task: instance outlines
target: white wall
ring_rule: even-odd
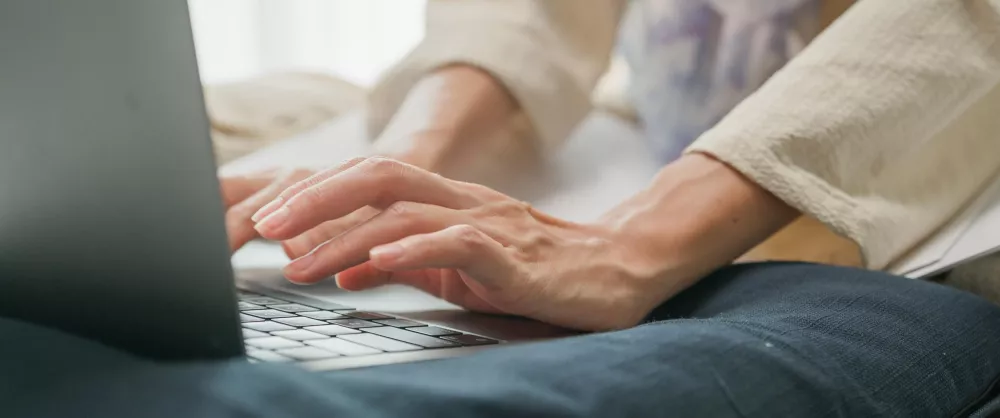
[[[372,85],[380,73],[406,53],[423,37],[425,0],[189,0],[203,81],[209,83],[235,81],[268,72],[294,69],[313,70],[327,72],[364,86]]]

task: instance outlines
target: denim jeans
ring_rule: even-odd
[[[1000,373],[1000,309],[975,296],[940,285],[858,270],[815,265],[769,263],[731,266],[718,271],[654,311],[647,322],[631,329],[500,348],[461,358],[313,374],[290,366],[249,364],[240,360],[194,364],[149,362],[82,339],[19,322],[0,320],[0,417],[488,417],[511,416],[577,417],[983,417],[1000,410],[996,400]]]

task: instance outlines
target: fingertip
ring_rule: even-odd
[[[256,236],[252,229],[246,226],[242,226],[237,228],[233,228],[227,231],[228,241],[231,252],[234,253],[239,250],[249,242],[255,238]]]
[[[287,267],[284,270],[284,275],[286,279],[290,282],[294,284],[301,285],[311,285],[317,283],[323,279],[317,279],[301,271],[296,270],[292,270]]]
[[[348,270],[337,274],[333,277],[338,288],[348,291],[357,291],[364,290],[367,288],[357,274],[351,274]]]
[[[349,291],[359,291],[373,288],[385,284],[387,280],[388,273],[377,268],[371,263],[365,263],[347,269],[335,275],[335,279],[338,286],[342,289]]]
[[[273,200],[262,207],[249,218],[254,222],[258,222],[265,217],[269,215],[279,208],[283,204],[284,200],[283,198],[279,196]]]
[[[303,252],[295,249],[291,240],[280,241],[280,244],[286,256],[290,259],[296,259],[304,255]]]
[[[283,270],[286,279],[294,283],[301,284],[312,284],[320,281],[325,277],[317,274],[312,268],[317,258],[316,253],[309,253],[290,262]]]
[[[287,205],[281,207],[265,217],[254,225],[254,229],[263,237],[271,239],[277,239],[292,238],[281,236],[283,231],[291,218],[291,212]]]
[[[233,254],[240,250],[245,244],[245,242],[241,242],[241,240],[230,238],[229,243],[230,250],[231,254]]]
[[[399,264],[404,255],[404,250],[403,246],[397,243],[396,243],[376,247],[370,250],[369,257],[375,267],[383,270],[390,269]]]

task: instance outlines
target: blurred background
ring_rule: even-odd
[[[384,70],[404,55],[423,38],[425,0],[193,0],[189,1],[203,81],[207,84],[230,83],[270,73],[292,70],[302,70],[326,73],[362,87],[370,87]]]
[[[309,132],[354,110],[363,110],[369,90],[383,74],[424,39],[426,0],[188,0],[202,81],[204,86],[218,163],[224,164],[284,140]],[[595,91],[594,104],[628,119],[632,114],[624,99],[628,71],[621,59],[614,59],[609,74]],[[366,137],[364,132],[356,129],[351,136]]]

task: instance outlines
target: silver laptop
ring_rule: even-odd
[[[406,289],[372,294],[385,302],[365,304],[386,308],[364,310],[281,290],[265,281],[240,281],[249,288],[236,289],[226,241],[223,216],[186,1],[140,0],[42,1],[34,0],[5,0],[0,3],[0,316],[36,323],[84,336],[146,357],[165,360],[203,360],[246,356],[250,361],[299,363],[310,369],[330,369],[458,356],[512,342],[565,335],[566,331],[523,319],[482,316],[454,310],[389,314],[393,302],[415,295]]]

